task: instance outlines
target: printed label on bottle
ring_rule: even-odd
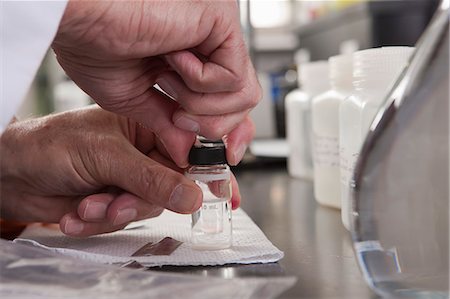
[[[314,133],[313,138],[313,147],[314,145],[313,157],[315,165],[320,166],[335,167],[339,167],[339,141],[338,137],[321,136]]]

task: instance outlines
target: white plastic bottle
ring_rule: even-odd
[[[289,146],[288,171],[291,176],[302,179],[313,180],[313,173],[311,132],[311,99],[315,96],[329,89],[328,72],[328,61],[317,61],[303,64],[299,68],[299,75],[298,77],[300,89],[293,90],[285,97],[286,125],[286,133]]]
[[[342,219],[344,226],[348,229],[350,228],[352,207],[350,202],[351,182],[356,161],[359,155],[360,149],[370,126],[388,91],[398,77],[406,66],[409,58],[415,49],[411,47],[383,47],[359,51],[353,54],[353,91],[351,96],[342,102],[340,109],[340,141],[341,194],[342,202]]]
[[[342,101],[349,96],[352,90],[352,55],[340,55],[329,58],[329,76],[331,89],[317,96],[312,99],[312,121],[313,143],[314,185],[314,194],[317,201],[323,205],[339,209],[341,208],[341,193],[340,178],[339,155],[339,107]]]

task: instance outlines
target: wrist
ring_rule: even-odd
[[[0,173],[1,185],[3,185],[5,179],[9,177],[14,176],[12,172],[16,168],[12,167],[14,164],[14,160],[16,156],[15,152],[17,147],[16,144],[18,144],[18,138],[15,137],[14,128],[14,123],[18,121],[15,116],[6,128],[6,129],[0,137]]]
[[[17,170],[20,166],[18,165],[14,166],[16,157],[18,154],[15,153],[16,149],[15,145],[18,141],[13,132],[13,123],[17,121],[17,119],[13,118],[0,137],[0,207],[1,205],[0,213],[0,217],[6,219],[11,219],[12,211],[15,210],[15,197],[18,195],[14,193],[14,182],[18,181]]]

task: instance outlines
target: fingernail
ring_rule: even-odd
[[[84,224],[81,222],[77,220],[69,219],[66,223],[64,227],[64,231],[65,233],[70,235],[74,235],[78,234],[82,232],[84,228]]]
[[[191,119],[184,116],[180,116],[174,123],[175,126],[179,128],[184,130],[193,132],[198,133],[200,132],[200,127],[198,123]]]
[[[196,211],[201,205],[201,201],[199,197],[199,193],[198,189],[185,185],[179,184],[173,191],[171,195],[169,200],[169,204],[170,208],[178,212],[182,212],[189,213]]]
[[[234,156],[234,160],[232,164],[234,166],[238,164],[242,159],[246,151],[247,147],[247,145],[243,144],[244,145],[240,145],[239,148],[235,151]]]
[[[163,91],[175,99],[177,99],[178,95],[177,94],[173,88],[166,80],[162,78],[158,78],[156,81],[156,82],[160,87]]]
[[[93,201],[89,201],[91,202],[88,202],[84,211],[83,219],[87,220],[100,220],[105,218],[106,216],[107,205],[105,203]]]
[[[113,224],[114,226],[124,224],[132,221],[136,219],[137,215],[137,210],[132,208],[126,208],[128,209],[119,210],[118,213],[114,219]]]

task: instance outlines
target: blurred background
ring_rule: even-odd
[[[285,135],[285,94],[298,87],[297,78],[297,70],[302,62],[325,60],[331,56],[363,49],[382,46],[413,46],[416,42],[430,20],[439,2],[438,0],[391,0],[379,1],[357,0],[315,1],[287,0],[239,0],[242,29],[264,93],[263,101],[252,111],[252,117],[256,125],[256,140],[277,141],[268,146],[252,148],[257,156],[266,156],[283,157],[287,155],[287,148],[283,142]],[[53,52],[50,50],[37,75],[32,87],[17,116],[21,119],[43,115],[54,112],[59,112],[88,105],[92,102],[87,95],[68,79],[56,61]]]

